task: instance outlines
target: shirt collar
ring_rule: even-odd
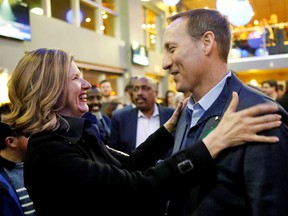
[[[154,110],[152,116],[152,117],[160,115],[159,114],[159,110],[157,105],[155,102],[154,106]],[[138,109],[138,118],[141,117],[146,117],[143,113],[143,112]]]
[[[190,97],[187,105],[189,109],[194,110],[198,108],[199,110],[199,106],[206,111],[214,102],[217,99],[221,92],[224,87],[227,78],[230,77],[231,77],[231,71],[228,71],[228,72],[224,78],[215,86],[205,95],[196,103],[195,102],[192,96],[192,93]]]

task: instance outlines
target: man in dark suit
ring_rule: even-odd
[[[179,13],[167,19],[169,23],[164,34],[164,42],[163,69],[169,70],[175,81],[177,91],[184,92],[190,91],[191,95],[186,108],[182,113],[177,126],[175,137],[174,152],[184,149],[195,141],[204,137],[216,127],[228,105],[233,91],[238,92],[239,98],[238,111],[261,103],[276,103],[262,93],[245,85],[228,69],[227,62],[231,41],[230,25],[226,18],[215,10],[201,9]],[[218,173],[216,177],[208,174],[198,187],[190,182],[179,185],[179,192],[169,201],[168,215],[183,216],[245,216],[260,216],[267,215],[288,216],[288,174],[287,170],[288,164],[288,116],[284,109],[279,106],[279,112],[282,116],[282,125],[276,129],[263,131],[263,135],[270,135],[277,136],[280,140],[274,145],[268,145],[261,143],[254,145],[248,142],[244,145],[233,149],[227,149],[219,154],[214,160]],[[247,130],[253,128],[252,123]]]
[[[283,105],[283,107],[288,113],[288,81],[287,79],[285,86],[286,90],[284,95],[276,100],[282,107]]]
[[[86,91],[87,95],[87,104],[89,108],[89,112],[87,112],[82,116],[87,119],[88,119],[98,127],[100,138],[105,144],[109,144],[110,131],[111,121],[109,117],[104,114],[101,113],[101,106],[102,108],[101,98],[102,98],[100,89],[93,85],[91,88]]]
[[[135,108],[131,108],[127,109],[124,108],[113,113],[111,121],[111,125],[110,146],[118,150],[128,153],[132,151],[137,147],[151,134],[168,120],[172,116],[174,109],[163,107],[156,103],[157,95],[158,95],[157,86],[154,80],[146,77],[140,77],[133,83],[133,100],[136,106]]]

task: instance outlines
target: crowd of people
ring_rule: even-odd
[[[158,93],[157,86],[154,80],[147,77],[133,77],[126,86],[127,100],[124,104],[114,100],[111,95],[112,87],[109,80],[103,80],[97,86],[92,85],[84,79],[71,54],[63,50],[42,48],[28,52],[21,58],[12,75],[8,84],[10,104],[1,110],[0,151],[0,215],[92,215],[96,214],[113,215],[156,215],[161,216],[216,215],[249,215],[254,216],[271,215],[284,216],[288,215],[288,174],[286,170],[288,163],[288,115],[275,94],[268,95],[268,87],[272,82],[264,82],[267,92],[256,91],[240,81],[234,73],[229,70],[227,63],[231,39],[230,24],[227,19],[216,10],[204,9],[196,9],[190,11],[179,13],[168,18],[163,40],[163,69],[169,71],[175,82],[177,92],[168,90],[162,103],[157,103]]]
[[[288,113],[288,81],[285,82],[285,84],[279,83],[275,80],[271,79],[267,80],[264,80],[262,83],[261,89],[263,92],[274,100],[277,101]]]
[[[93,86],[97,87],[101,96],[101,114],[108,116],[111,121],[113,111],[126,107],[126,108],[137,107],[133,101],[133,82],[142,77],[131,77],[124,89],[125,94],[124,99],[120,99],[117,95],[112,95],[113,90],[110,80],[103,80],[99,82],[100,83]],[[288,86],[288,80],[284,84],[273,79],[269,79],[263,81],[260,86],[256,86],[249,83],[247,85],[253,88],[262,92],[271,98],[276,101],[288,112],[288,89],[285,87]],[[163,97],[159,97],[159,93],[155,98],[155,102],[160,106],[175,109],[180,101],[190,96],[190,92],[189,91],[185,93],[176,90],[168,89],[165,93]],[[149,79],[157,85],[155,80],[146,76],[141,78]],[[105,93],[102,93],[101,86],[103,90],[104,88]]]

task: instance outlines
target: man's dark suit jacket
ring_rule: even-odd
[[[282,104],[282,106],[288,113],[288,91],[283,95],[284,96],[276,100],[281,106]],[[288,86],[287,87],[288,89]]]
[[[136,108],[131,108],[127,109],[123,108],[124,109],[117,110],[117,112],[114,112],[111,119],[111,129],[110,142],[109,146],[116,149],[124,152],[129,154],[130,153],[135,149],[136,145],[137,124],[138,118],[138,109]],[[164,124],[172,115],[174,111],[174,109],[168,108],[157,104],[159,110],[160,126]]]
[[[100,122],[100,121],[95,115],[90,112],[86,112],[82,117],[89,120],[94,124],[96,125],[98,130],[94,131],[96,132],[97,139],[98,138],[104,142],[104,143],[108,145],[110,140],[110,135],[111,119],[107,116],[103,114],[102,113],[102,118],[101,120],[105,122]],[[105,126],[104,124],[106,124],[106,128]]]
[[[168,215],[183,216],[251,216],[288,216],[288,133],[287,114],[283,108],[279,107],[279,112],[282,116],[282,125],[274,129],[262,132],[261,134],[271,136],[276,136],[281,140],[276,143],[247,143],[238,147],[230,148],[223,151],[214,159],[215,164],[218,170],[218,174],[216,178],[208,174],[205,181],[200,182],[200,186],[195,188],[191,183],[183,184],[179,185],[179,192],[170,202]],[[246,86],[233,74],[227,80],[224,89],[216,100],[200,119],[197,124],[189,130],[189,135],[190,143],[199,139],[201,133],[208,119],[214,120],[216,116],[221,117],[230,101],[232,96],[232,91],[238,92],[239,98],[238,111],[254,105],[267,102],[276,104],[265,95],[258,91]],[[173,152],[177,152],[184,133],[183,124],[186,125],[185,119],[181,116],[177,126],[175,137],[175,142]],[[185,188],[184,192],[180,188]]]

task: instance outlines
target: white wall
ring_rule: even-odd
[[[4,38],[0,38],[0,49],[1,53],[0,60],[0,67],[4,68],[8,68],[10,74],[14,69],[17,63],[26,51],[30,51],[34,49],[45,47],[50,48],[58,48],[63,49],[72,53],[76,60],[107,66],[126,69],[127,65],[126,60],[128,54],[125,41],[108,36],[98,34],[90,30],[76,27],[69,24],[61,20],[53,18],[49,18],[45,16],[41,16],[30,13],[30,19],[32,35],[32,39],[31,42],[16,41]]]
[[[0,36],[0,68],[7,68],[9,75],[11,72],[15,67],[20,58],[22,57],[25,52],[24,47],[24,42],[20,41],[13,40],[9,39],[1,38]]]
[[[256,57],[251,57],[236,59],[229,59],[228,62],[228,68],[237,72],[240,71],[257,70],[266,69],[271,69],[288,68],[288,54],[279,54],[277,55],[262,56]]]

